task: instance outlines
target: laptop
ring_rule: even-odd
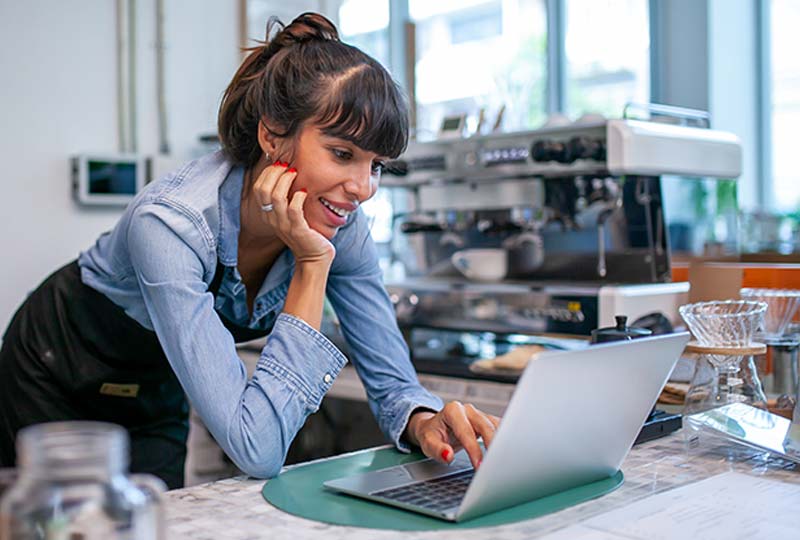
[[[486,450],[480,468],[473,469],[465,452],[461,450],[449,465],[429,459],[324,482],[324,488],[450,521],[463,521],[615,475],[619,469],[689,339],[689,333],[683,332],[633,340],[595,345],[579,350],[545,352],[529,363],[519,380],[490,448]]]

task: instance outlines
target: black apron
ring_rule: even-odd
[[[117,423],[128,429],[131,441],[131,472],[145,472],[157,475],[172,489],[183,485],[189,408],[183,391],[154,332],[143,327],[104,295],[82,283],[78,263],[73,261],[50,276],[30,295],[16,313],[4,336],[0,356],[0,466],[13,466],[16,459],[14,443],[17,431],[25,426],[46,421],[91,420]],[[217,313],[237,343],[264,337],[270,330],[260,331],[238,326]],[[225,268],[219,263],[209,290],[216,298]]]

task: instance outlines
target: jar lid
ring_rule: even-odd
[[[591,331],[591,343],[600,343],[625,340],[630,340],[651,335],[652,331],[648,329],[627,326],[627,316],[621,315],[615,316],[616,326],[600,328]]]

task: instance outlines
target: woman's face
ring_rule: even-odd
[[[356,210],[359,205],[374,195],[379,183],[382,165],[387,158],[362,149],[351,142],[326,135],[317,126],[309,125],[302,129],[292,142],[291,152],[279,152],[278,160],[289,161],[289,166],[297,169],[297,176],[290,189],[290,198],[297,190],[306,189],[308,194],[304,207],[305,217],[310,227],[330,239],[334,236],[338,229],[346,223],[348,215]]]

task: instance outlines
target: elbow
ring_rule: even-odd
[[[228,455],[237,467],[248,476],[260,479],[270,479],[276,477],[281,471],[283,464],[283,460],[276,457],[276,456],[265,453],[262,455],[244,456],[240,455],[232,455],[229,453]]]
[[[282,469],[288,449],[288,445],[281,444],[283,437],[253,437],[253,430],[236,430],[238,437],[230,437],[230,431],[225,450],[228,456],[239,469],[249,476],[261,479],[268,479],[276,477]],[[254,430],[263,433],[265,429]]]

